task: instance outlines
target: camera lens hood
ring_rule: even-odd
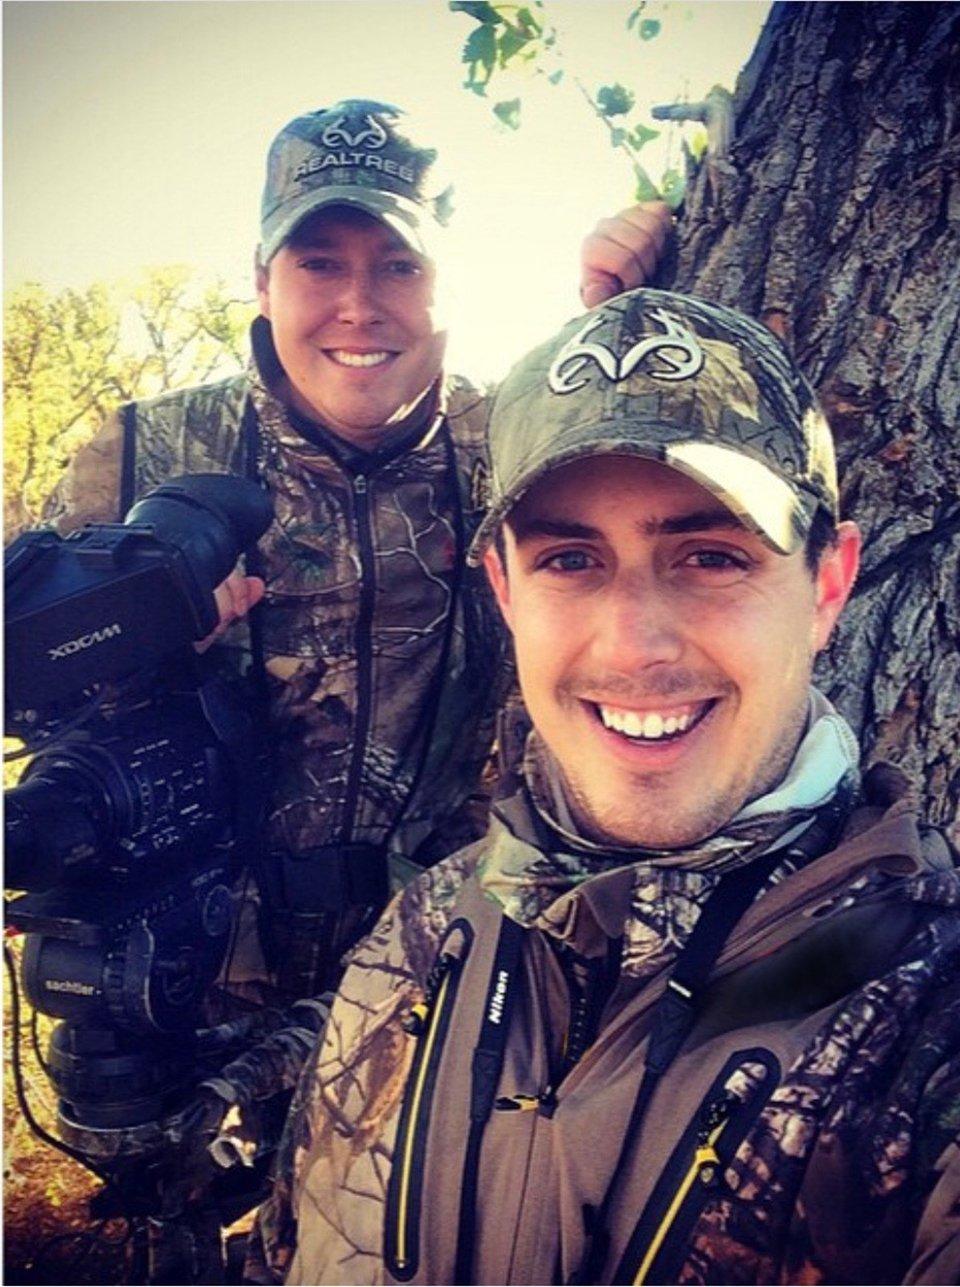
[[[199,585],[212,590],[228,576],[242,551],[256,542],[273,520],[273,507],[265,491],[254,481],[231,475],[209,473],[178,476],[160,485],[131,507],[124,521],[128,525],[150,525],[158,539],[180,549]]]

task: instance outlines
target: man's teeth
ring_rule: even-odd
[[[394,355],[389,351],[366,352],[355,352],[343,350],[330,350],[329,354],[333,360],[340,364],[355,367],[371,367],[379,365],[390,359]]]
[[[695,716],[693,712],[665,715],[655,712],[640,713],[599,705],[598,708],[602,722],[606,727],[630,737],[654,740],[680,732],[684,732],[694,722]]]

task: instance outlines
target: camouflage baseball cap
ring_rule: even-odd
[[[297,117],[282,129],[271,145],[261,207],[261,259],[266,264],[306,217],[327,205],[346,204],[362,208],[391,227],[411,248],[431,258],[437,230],[446,224],[452,211],[452,187],[444,182],[437,168],[437,152],[415,140],[416,130],[411,117],[395,107],[371,100],[348,99]]]
[[[832,435],[816,396],[779,340],[763,326],[732,309],[674,293],[642,288],[623,294],[572,322],[515,366],[501,386],[492,408],[489,432],[491,460],[490,507],[470,549],[469,560],[475,566],[513,506],[543,475],[572,460],[600,454],[636,455],[673,467],[711,491],[773,550],[788,555],[802,546],[818,506],[837,517],[838,494]]]

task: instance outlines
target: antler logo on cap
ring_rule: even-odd
[[[646,358],[657,355],[659,364],[648,369],[647,373],[651,378],[668,381],[679,381],[696,375],[704,364],[704,354],[695,335],[677,319],[661,308],[653,308],[646,315],[664,327],[664,333],[648,335],[636,342],[620,358],[604,344],[596,341],[587,342],[587,337],[611,318],[602,313],[589,319],[579,332],[568,341],[558,353],[548,372],[548,384],[553,393],[564,394],[576,391],[587,383],[586,377],[577,378],[588,363],[594,362],[609,381],[618,383],[629,377]]]
[[[372,114],[367,114],[365,118],[367,125],[352,136],[346,128],[346,116],[341,116],[323,130],[321,137],[325,147],[334,148],[345,145],[352,148],[362,144],[373,151],[382,148],[388,140],[388,134],[379,121]]]

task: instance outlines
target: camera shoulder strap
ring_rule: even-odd
[[[133,401],[123,406],[121,411],[122,429],[122,443],[118,522],[123,522],[125,515],[134,503],[136,479],[136,455],[137,451],[136,426],[137,403]]]
[[[240,425],[245,475],[252,481],[262,484],[259,467],[259,449],[260,429],[258,415],[249,392],[244,401]],[[249,620],[253,679],[265,697],[267,692],[267,682],[263,636],[263,599],[250,611]],[[264,563],[259,546],[255,543],[243,552],[247,575],[264,577]]]

